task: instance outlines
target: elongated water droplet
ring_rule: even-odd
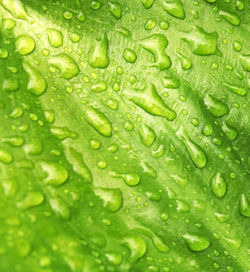
[[[139,236],[134,235],[130,235],[128,236],[123,238],[122,241],[124,242],[122,242],[130,251],[130,256],[129,258],[130,262],[135,262],[141,258],[142,257],[143,257],[146,252],[147,248],[146,242]]]
[[[222,129],[223,131],[229,139],[233,141],[234,140],[237,138],[238,132],[236,129],[224,122],[222,126]]]
[[[123,201],[122,193],[121,193],[120,189],[116,188],[114,189],[102,188],[98,188],[96,189],[95,190],[95,194],[101,198],[104,204],[104,207],[108,209],[111,212],[116,212],[122,207]]]
[[[221,117],[227,114],[228,114],[229,111],[226,105],[212,96],[208,94],[207,94],[204,99],[204,103],[206,106],[209,112],[215,117]]]
[[[6,48],[0,48],[0,59],[6,59],[7,58],[9,54]]]
[[[140,138],[142,143],[143,144],[148,147],[151,147],[155,140],[156,136],[154,131],[148,126],[144,124],[142,124],[139,129]]]
[[[155,86],[152,84],[148,84],[143,90],[127,91],[125,92],[125,96],[130,100],[134,102],[136,105],[140,107],[148,113],[152,115],[164,117],[167,119],[171,121],[175,119],[176,117],[176,113],[166,105],[162,99],[157,92]]]
[[[242,66],[245,71],[250,72],[250,55],[241,55],[240,58],[240,62]]]
[[[23,108],[21,106],[17,106],[17,108],[16,106],[10,115],[10,117],[15,118],[13,119],[21,117],[23,114]]]
[[[117,110],[119,103],[117,100],[110,98],[109,97],[106,101],[106,105],[113,110]]]
[[[152,19],[149,19],[145,22],[144,27],[146,30],[150,30],[154,28],[156,24],[156,20]]]
[[[116,31],[126,37],[130,37],[131,35],[131,33],[127,28],[123,27],[119,27],[115,29],[117,30]]]
[[[65,220],[68,220],[70,217],[70,212],[69,208],[65,202],[62,198],[58,196],[54,196],[49,199],[49,202],[52,209],[55,213],[57,215],[61,218]]]
[[[185,186],[187,183],[187,179],[183,177],[178,174],[173,174],[172,173],[171,178],[173,178],[175,182],[179,185],[183,187],[185,187]]]
[[[141,180],[139,175],[135,173],[131,173],[121,174],[115,171],[113,171],[112,173],[111,171],[111,176],[118,178],[122,178],[125,183],[130,186],[135,186],[139,184]]]
[[[210,246],[210,240],[206,237],[200,234],[188,233],[187,233],[183,235],[183,238],[185,241],[190,250],[193,251],[197,252],[202,251],[206,249]]]
[[[29,143],[25,144],[24,149],[26,154],[29,155],[38,155],[42,152],[43,148],[42,142],[37,138],[33,138],[35,139],[32,139]]]
[[[210,136],[212,134],[213,130],[212,125],[207,123],[207,124],[204,125],[202,132],[204,136]]]
[[[219,12],[219,16],[220,15],[227,21],[231,24],[235,26],[239,26],[241,22],[239,17],[237,15],[226,11],[220,10]]]
[[[140,0],[144,7],[144,8],[148,9],[152,7],[154,3],[155,0]]]
[[[40,72],[35,68],[28,63],[24,61],[23,66],[25,71],[27,72],[29,77],[28,82],[27,90],[31,92],[33,94],[37,96],[39,96],[43,94],[46,90],[47,86],[47,84]]]
[[[70,160],[72,163],[74,171],[76,172],[84,178],[84,180],[85,180],[90,183],[93,181],[92,175],[89,169],[85,163],[83,159],[83,157],[81,153],[77,152],[74,148],[70,147],[69,150]]]
[[[126,48],[125,48],[123,52],[123,57],[126,62],[133,63],[136,61],[137,57],[137,56],[134,50],[133,50]]]
[[[12,162],[13,161],[13,157],[7,150],[0,148],[0,162],[8,164]]]
[[[19,85],[18,81],[16,79],[12,78],[4,78],[3,80],[2,87],[4,91],[10,91],[8,92],[16,91],[18,90],[20,86]]]
[[[105,115],[101,112],[92,107],[87,107],[86,112],[85,110],[84,116],[87,122],[94,128],[102,135],[107,137],[111,137],[112,135],[112,127],[110,122]]]
[[[20,136],[14,136],[12,137],[2,138],[1,141],[5,143],[7,143],[14,147],[18,147],[23,145],[24,143],[24,138]]]
[[[246,217],[250,217],[250,205],[248,200],[245,194],[243,194],[245,193],[241,194],[240,205],[240,211],[241,215]]]
[[[230,219],[230,215],[221,213],[216,213],[214,214],[217,220],[221,223],[223,223],[229,220]]]
[[[245,6],[244,2],[240,0],[236,0],[235,3],[235,5],[238,11],[243,11],[245,7]]]
[[[19,54],[22,55],[27,55],[31,53],[35,48],[35,42],[31,36],[25,34],[17,37],[15,45],[16,45],[16,49]]]
[[[219,171],[218,173],[217,171],[216,175],[211,178],[211,189],[215,196],[219,198],[221,198],[226,194],[227,186],[226,182],[224,178]]]
[[[47,176],[44,180],[44,183],[49,185],[58,186],[59,186],[66,182],[68,178],[69,177],[68,172],[63,166],[57,163],[41,161],[39,164],[43,172],[45,172]]]
[[[184,19],[185,17],[185,13],[182,2],[179,0],[165,0],[162,2],[163,8],[163,9],[171,15],[175,17],[180,19]]]
[[[55,119],[55,115],[53,111],[54,110],[46,110],[45,112],[44,110],[44,115],[47,122],[51,124],[53,123]]]
[[[108,9],[113,16],[117,19],[120,19],[122,16],[122,12],[120,3],[116,2],[108,2]]]
[[[23,1],[17,0],[0,0],[0,4],[8,11],[17,19],[29,20],[29,16],[22,2]]]
[[[180,83],[178,79],[174,77],[163,77],[162,80],[163,86],[166,88],[170,88],[175,89],[179,88],[180,84]]]
[[[226,87],[232,92],[241,96],[245,96],[247,94],[247,90],[243,87],[241,87],[237,85],[232,85],[225,82],[222,84]]]
[[[63,45],[63,36],[61,32],[53,28],[48,28],[46,31],[50,45],[56,48],[57,48]]]
[[[184,70],[188,70],[192,67],[192,63],[190,59],[182,54],[180,53],[178,53],[176,54],[179,59],[180,59],[182,68]]]
[[[188,43],[191,50],[194,54],[202,56],[206,56],[216,54],[218,54],[217,46],[217,42],[218,34],[215,32],[210,33],[206,32],[202,27],[196,26],[192,31],[184,34],[182,38],[182,40],[186,41]]]
[[[152,66],[155,66],[162,70],[169,68],[171,65],[171,61],[169,57],[169,56],[166,55],[165,50],[168,44],[168,40],[167,39],[164,35],[160,34],[154,34],[150,36],[141,41],[140,45],[146,50],[152,54],[153,54],[155,64]]]
[[[30,193],[29,191],[21,201],[17,203],[17,206],[18,208],[23,210],[31,208],[42,204],[44,200],[44,195],[42,193],[35,191],[31,191]]]
[[[68,55],[64,53],[62,53],[53,57],[49,60],[49,64],[53,65],[59,69],[61,73],[61,77],[65,78],[66,79],[70,79],[78,75],[79,71],[79,68],[74,59]]]
[[[107,89],[107,85],[105,81],[101,81],[99,82],[98,82],[93,85],[92,84],[91,90],[94,92],[99,93],[105,91]]]
[[[104,69],[105,68],[109,65],[108,48],[108,41],[107,34],[104,34],[101,40],[96,41],[95,44],[90,51],[88,61],[90,65],[94,68],[100,68]]]
[[[70,131],[67,127],[55,127],[55,126],[50,129],[50,130],[52,134],[58,138],[58,139],[63,140],[67,138],[75,139],[78,138],[78,134],[75,132]]]
[[[2,181],[2,185],[4,193],[7,197],[12,197],[16,196],[17,192],[18,192],[19,188],[17,181],[14,179],[5,179]]]
[[[177,211],[182,213],[186,213],[190,211],[191,207],[190,207],[189,203],[183,200],[176,200],[177,204]]]

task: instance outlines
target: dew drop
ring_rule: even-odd
[[[227,21],[231,24],[235,26],[239,26],[241,22],[239,17],[237,15],[226,11],[220,10],[219,12],[219,16],[220,15]]]
[[[62,198],[58,196],[54,196],[49,199],[49,202],[52,209],[55,213],[58,216],[62,219],[67,220],[70,218],[70,212],[69,208],[65,202]]]
[[[200,234],[188,233],[187,233],[183,235],[183,239],[184,239],[188,247],[191,251],[193,251],[197,252],[202,251],[206,249],[210,246],[210,242],[208,238]]]
[[[7,164],[11,163],[13,161],[13,157],[7,150],[0,148],[0,162]]]
[[[216,197],[221,198],[225,195],[227,190],[227,186],[226,182],[224,178],[220,172],[217,172],[216,175],[211,178],[211,189],[213,193]]]
[[[250,207],[249,202],[245,194],[243,193],[241,194],[240,203],[240,211],[241,215],[246,217],[250,217]]]
[[[123,199],[122,195],[121,190],[117,188],[113,189],[105,188],[99,188],[95,189],[95,194],[102,199],[104,207],[106,208],[111,212],[116,212],[121,208],[123,203]]]
[[[142,124],[139,129],[140,138],[142,143],[143,144],[148,147],[151,147],[152,146],[154,142],[156,137],[155,133],[152,128],[151,128],[148,126],[144,124]]]
[[[42,193],[35,191],[31,191],[26,194],[22,200],[17,203],[17,207],[20,209],[24,210],[29,209],[33,207],[38,206],[42,204],[44,200],[44,195]]]
[[[180,59],[182,68],[184,70],[188,70],[192,67],[192,63],[190,59],[182,54],[180,53],[178,53],[176,54],[179,59]]]
[[[175,17],[180,19],[184,19],[185,17],[185,13],[182,2],[179,0],[163,0],[162,5],[163,5],[163,9],[171,15]]]
[[[60,140],[63,140],[67,138],[76,139],[78,138],[78,134],[75,132],[70,131],[67,127],[58,127],[54,126],[53,128],[52,126],[50,130],[52,134]]]
[[[226,105],[212,96],[208,94],[205,96],[204,103],[210,113],[215,117],[221,117],[227,114],[228,114],[229,111]]]
[[[25,34],[17,37],[15,45],[16,45],[16,49],[19,54],[22,55],[27,55],[31,53],[35,48],[35,42],[31,36]]]
[[[155,0],[140,0],[143,5],[145,9],[149,9],[150,8],[153,6]]]
[[[125,245],[130,251],[130,258],[129,256],[130,262],[135,262],[145,255],[147,248],[146,241],[139,236],[134,235],[130,235],[128,236],[123,238],[122,240],[123,245]]]
[[[113,16],[117,19],[120,19],[122,17],[122,13],[121,6],[118,2],[108,2],[108,9]]]
[[[232,85],[225,82],[222,84],[230,90],[228,91],[230,91],[241,96],[245,96],[247,94],[247,90],[243,87],[237,86],[239,85]]]
[[[137,57],[137,56],[134,50],[133,50],[126,48],[125,48],[123,52],[123,57],[126,62],[130,63],[134,63],[136,61]]]
[[[51,46],[57,48],[63,45],[63,37],[62,33],[58,30],[53,28],[49,28],[46,30],[47,36],[48,34],[48,39]]]

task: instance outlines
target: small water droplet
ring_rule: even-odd
[[[225,195],[227,190],[227,186],[226,182],[224,178],[220,172],[217,172],[216,175],[211,178],[211,189],[215,196],[219,198],[221,198]]]
[[[107,89],[107,85],[105,81],[101,81],[99,82],[98,82],[93,85],[92,84],[91,90],[94,92],[99,93],[105,91]]]
[[[240,62],[242,66],[245,71],[250,72],[250,55],[241,55],[240,58]]]
[[[140,0],[144,7],[144,8],[148,9],[152,7],[154,3],[155,0]]]
[[[113,189],[105,188],[99,188],[95,189],[95,194],[102,199],[104,207],[106,208],[111,212],[116,212],[121,208],[123,203],[123,199],[122,195],[121,190],[117,188]]]
[[[143,144],[148,147],[151,147],[155,140],[156,136],[155,137],[155,132],[148,126],[144,124],[142,124],[139,129],[140,138],[142,143]]]
[[[226,87],[232,92],[241,96],[245,96],[247,94],[247,90],[243,87],[241,87],[237,85],[232,85],[225,82],[222,84]]]
[[[13,161],[13,157],[7,150],[0,148],[0,162],[8,164],[12,162]]]
[[[238,41],[233,41],[233,48],[236,52],[240,52],[242,48],[242,44]]]
[[[236,139],[238,135],[238,131],[234,128],[231,126],[229,126],[225,121],[222,126],[222,129],[223,131],[229,139],[233,141],[234,140]]]
[[[246,217],[250,217],[250,205],[248,200],[245,194],[243,194],[245,193],[241,194],[240,203],[240,211],[241,215]]]
[[[58,127],[53,126],[50,130],[52,134],[60,140],[63,140],[67,138],[76,139],[78,138],[78,134],[75,132],[73,132],[66,127]]]
[[[18,192],[19,188],[17,181],[14,179],[5,179],[2,181],[2,185],[5,196],[9,197],[13,197],[16,196],[17,192]]]
[[[163,8],[163,9],[171,15],[175,17],[180,19],[184,19],[185,17],[185,13],[182,2],[179,0],[165,0],[162,2]]]
[[[176,54],[179,59],[180,59],[182,68],[183,70],[187,70],[191,69],[192,65],[192,64],[191,60],[187,57],[180,53],[178,53]]]

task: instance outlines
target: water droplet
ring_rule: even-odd
[[[10,117],[14,118],[14,119],[22,116],[23,114],[23,108],[20,106],[18,106],[15,108],[14,109],[10,115]]]
[[[63,166],[57,163],[41,161],[39,164],[42,170],[42,171],[46,173],[46,178],[44,179],[44,183],[49,185],[58,186],[59,186],[66,182],[68,178],[69,177],[68,172]]]
[[[5,18],[7,19],[3,19],[3,28],[6,30],[10,30],[14,29],[16,25],[16,21],[10,18]],[[0,3],[1,5],[1,0]]]
[[[116,31],[126,37],[130,37],[131,35],[130,31],[126,28],[124,27],[119,27],[115,29],[117,30]]]
[[[29,20],[29,16],[23,4],[20,0],[0,0],[0,4],[8,11],[17,19]]]
[[[226,182],[224,178],[220,172],[217,172],[216,175],[211,178],[211,189],[215,196],[219,198],[221,198],[225,195],[227,190],[227,186]]]
[[[242,48],[242,44],[238,41],[234,41],[233,44],[233,48],[236,52],[240,52]]]
[[[188,233],[187,233],[183,235],[183,238],[185,241],[190,250],[193,251],[197,252],[202,251],[206,249],[210,246],[210,242],[208,238],[200,234]]]
[[[169,25],[167,21],[161,21],[159,24],[160,28],[164,30],[167,30],[169,27]]]
[[[42,152],[43,148],[42,142],[37,138],[33,138],[35,139],[32,139],[29,143],[25,144],[24,149],[26,154],[29,155],[38,155]]]
[[[237,15],[226,11],[220,10],[219,12],[219,16],[220,15],[227,21],[231,24],[235,26],[239,26],[241,22],[239,17]]]
[[[178,212],[185,213],[189,212],[191,208],[188,202],[181,200],[176,200],[177,204],[177,208],[176,208]]]
[[[160,144],[162,145],[159,145],[156,149],[152,151],[152,156],[156,158],[158,158],[162,156],[164,152],[165,147],[163,146],[165,145]]]
[[[68,160],[72,163],[73,167],[73,170],[83,177],[83,179],[90,183],[93,181],[92,175],[89,169],[85,163],[83,159],[83,158],[82,154],[78,152],[78,151],[71,147],[69,149],[69,153],[70,159]]]
[[[58,196],[54,196],[49,199],[49,202],[52,209],[55,213],[57,215],[61,218],[65,220],[68,220],[70,217],[70,211],[67,205],[64,200],[60,197]]]
[[[47,122],[51,124],[53,123],[55,119],[55,115],[53,111],[51,110],[46,110],[45,112],[44,110],[44,115]]]
[[[63,17],[67,20],[68,20],[72,19],[73,15],[72,12],[68,11],[64,11],[66,12],[63,12]]]
[[[108,2],[108,9],[113,16],[117,19],[120,19],[122,17],[122,13],[121,6],[118,2]]]
[[[163,8],[163,9],[171,15],[175,17],[180,19],[184,19],[185,17],[185,13],[182,2],[179,0],[165,0],[162,2]]]
[[[174,120],[176,117],[176,113],[166,105],[162,99],[157,92],[155,86],[152,84],[148,84],[143,90],[127,91],[125,93],[126,97],[144,110],[151,115],[160,116],[164,117],[170,121]]]
[[[178,174],[173,174],[172,173],[171,178],[173,178],[175,182],[179,185],[183,187],[185,187],[185,186],[187,183],[187,179],[183,177]]]
[[[6,48],[0,48],[0,59],[6,59],[7,58],[9,54]]]
[[[72,32],[70,32],[69,35],[70,40],[74,43],[76,43],[80,41],[82,37],[80,34]]]
[[[183,35],[182,40],[186,41],[188,43],[191,50],[194,54],[201,56],[206,56],[216,54],[218,54],[217,46],[217,42],[218,34],[215,32],[210,33],[206,32],[202,27],[196,26],[193,30]]]
[[[100,9],[101,5],[101,2],[96,0],[95,0],[91,2],[91,8],[94,10],[96,10]]]
[[[108,98],[106,101],[106,105],[113,110],[117,110],[119,104],[117,103],[120,103],[116,100],[111,98]]]
[[[101,145],[100,141],[96,140],[97,139],[94,139],[90,140],[90,145],[92,149],[97,150],[101,147]]]
[[[116,252],[109,252],[105,253],[105,255],[106,257],[110,263],[116,266],[120,265],[122,261],[122,255]]]
[[[22,257],[25,257],[30,253],[31,247],[30,243],[27,240],[23,239],[18,239],[16,242],[15,249],[18,255]]]
[[[101,40],[97,40],[95,43],[95,44],[91,49],[89,55],[88,61],[90,65],[94,68],[105,68],[109,65],[108,48],[108,41],[107,34],[104,34]]]
[[[97,167],[101,169],[105,169],[107,166],[107,162],[103,160],[100,160],[99,162],[98,160]]]
[[[250,217],[250,207],[249,202],[245,194],[243,194],[245,193],[241,194],[240,205],[240,211],[241,215],[246,217]]]
[[[171,66],[171,62],[170,58],[166,55],[165,50],[168,44],[168,40],[167,39],[164,35],[160,34],[154,34],[150,36],[141,41],[140,45],[146,50],[152,54],[153,54],[155,63],[153,66],[157,67],[161,70],[163,70],[168,68]]]
[[[20,136],[14,136],[12,137],[2,138],[1,141],[5,143],[7,143],[14,147],[18,147],[23,145],[24,143],[24,138]]]
[[[214,214],[217,220],[221,223],[223,223],[229,220],[230,219],[230,215],[226,214],[218,213],[216,213]]]
[[[149,191],[145,193],[146,196],[149,200],[158,202],[162,199],[161,198],[160,194],[159,194],[155,192],[149,192]]]
[[[240,58],[240,62],[242,66],[245,71],[250,72],[250,55],[241,55]]]
[[[31,208],[42,204],[44,200],[44,195],[42,193],[35,191],[30,191],[32,192],[28,192],[21,201],[18,202],[17,205],[18,208],[23,210]]]
[[[212,134],[213,130],[212,125],[208,123],[206,123],[203,128],[202,132],[204,136],[210,136]]]
[[[175,134],[181,137],[184,143],[188,153],[191,159],[197,168],[202,168],[206,166],[207,162],[207,158],[205,153],[201,148],[201,147],[196,144],[189,139],[189,138],[183,130],[184,129],[181,129]]]
[[[156,136],[155,137],[155,132],[148,126],[144,124],[142,124],[139,129],[140,138],[142,143],[143,144],[148,147],[151,147],[155,140]]]
[[[109,174],[112,174],[110,175],[116,178],[122,178],[125,183],[130,186],[135,186],[139,184],[141,180],[139,175],[135,173],[131,173],[121,174],[115,171],[113,171]]]
[[[146,242],[139,236],[134,235],[130,235],[128,236],[123,238],[123,243],[130,251],[130,258],[129,256],[130,262],[135,262],[141,258],[142,257],[143,257],[146,252],[147,248]]]
[[[150,30],[154,28],[156,24],[156,21],[153,19],[149,19],[145,22],[144,27],[146,30]]]
[[[178,79],[174,77],[163,77],[162,80],[163,86],[166,88],[170,88],[175,89],[179,88],[180,84],[180,83]]]
[[[14,197],[17,193],[19,189],[19,187],[17,181],[13,179],[5,179],[2,181],[2,185],[5,196],[10,197]]]
[[[235,3],[235,5],[238,11],[243,11],[245,7],[245,6],[244,2],[240,0],[236,0]]]
[[[64,53],[62,53],[53,57],[49,60],[49,64],[53,65],[59,69],[61,73],[61,77],[66,79],[70,79],[78,75],[79,71],[79,68],[74,59],[68,55]]]
[[[140,0],[144,7],[144,8],[148,9],[152,7],[154,3],[155,0]]]
[[[241,96],[245,96],[247,92],[248,91],[244,88],[237,85],[232,85],[225,82],[222,84],[226,87],[232,92]]]
[[[112,135],[112,127],[110,122],[105,115],[101,112],[92,107],[88,106],[84,114],[84,116],[87,122],[94,128],[102,135],[107,137],[111,137]]]
[[[63,37],[62,33],[58,30],[53,28],[49,28],[46,30],[47,36],[48,34],[48,39],[51,46],[57,48],[63,45]]]
[[[94,92],[99,93],[105,91],[107,89],[107,85],[105,81],[101,81],[99,82],[98,82],[93,85],[92,84],[91,90]]]
[[[136,61],[137,57],[137,56],[134,50],[133,50],[126,48],[125,48],[123,52],[123,56],[124,60],[130,63],[134,63]]]
[[[204,102],[209,112],[215,117],[221,117],[227,114],[228,114],[229,111],[226,105],[212,96],[208,94],[205,97]]]
[[[234,128],[233,127],[228,125],[228,124],[224,122],[222,126],[222,129],[223,131],[229,139],[233,141],[234,140],[236,139],[238,135],[238,131]]]
[[[122,195],[121,190],[117,188],[113,189],[105,188],[99,188],[95,189],[95,194],[102,199],[104,207],[106,208],[111,212],[116,212],[121,208],[123,203],[123,199]]]
[[[8,164],[12,162],[13,161],[13,157],[7,150],[0,148],[0,162]]]
[[[13,78],[4,78],[3,80],[2,87],[4,91],[10,91],[8,92],[17,91],[19,88],[19,84],[17,80]]]
[[[53,127],[52,126],[50,130],[52,134],[60,140],[63,140],[67,138],[75,139],[78,138],[78,134],[75,132],[70,131],[67,127],[54,127],[56,126]]]
[[[31,53],[35,48],[35,42],[31,36],[25,34],[17,37],[15,45],[16,45],[16,49],[19,54],[22,55],[27,55]]]
[[[188,70],[192,67],[192,63],[190,59],[182,54],[180,53],[178,53],[176,54],[179,59],[180,59],[182,68],[184,70]]]
[[[33,94],[37,96],[39,96],[43,94],[46,90],[47,86],[46,82],[40,72],[35,68],[28,63],[24,61],[23,65],[24,69],[28,74],[29,78],[28,81],[27,90],[31,92]]]

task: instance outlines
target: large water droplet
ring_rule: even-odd
[[[152,115],[165,117],[167,119],[171,121],[175,119],[176,117],[176,113],[166,105],[162,99],[157,92],[155,86],[152,84],[148,84],[143,90],[127,91],[125,93],[126,97],[147,112]]]
[[[61,197],[57,196],[54,196],[49,199],[49,202],[52,209],[55,213],[57,215],[61,218],[65,220],[68,220],[70,217],[70,212],[69,208],[65,202]]]
[[[233,141],[234,140],[237,138],[238,132],[234,127],[230,126],[226,123],[224,122],[222,126],[222,129],[223,131],[229,139]]]
[[[155,66],[162,70],[169,68],[171,65],[171,61],[169,57],[169,56],[166,55],[165,50],[168,44],[168,40],[167,39],[164,35],[160,34],[154,34],[150,36],[141,41],[140,45],[146,50],[152,54],[153,54],[155,64],[152,66]]]
[[[179,0],[165,0],[162,2],[163,8],[163,9],[169,13],[171,15],[175,17],[180,19],[184,19],[185,17],[185,13],[182,2]]]
[[[112,135],[112,127],[110,122],[105,115],[101,112],[92,107],[88,106],[90,107],[87,107],[84,113],[84,116],[87,122],[94,128],[102,135],[107,137],[111,137]]]
[[[121,208],[123,203],[123,199],[122,195],[121,190],[117,188],[113,189],[105,188],[98,188],[96,189],[95,190],[95,194],[101,198],[104,204],[104,208],[105,207],[111,212],[116,212]]]
[[[151,147],[155,140],[156,136],[155,137],[155,132],[148,126],[144,124],[142,124],[139,129],[139,132],[141,141],[145,146],[150,147]]]
[[[190,250],[193,251],[197,252],[202,251],[206,249],[210,246],[210,240],[206,237],[200,234],[188,233],[187,233],[183,235],[183,238],[185,241]]]
[[[248,200],[245,194],[243,194],[245,193],[241,194],[240,203],[240,211],[241,215],[246,217],[250,217],[250,205]]]
[[[45,92],[47,87],[46,81],[44,79],[40,72],[35,68],[28,63],[24,61],[23,65],[24,69],[28,74],[29,77],[28,82],[27,90],[31,92],[33,94],[37,96],[39,96]]]
[[[66,182],[68,178],[68,171],[61,165],[57,163],[41,161],[40,163],[39,163],[42,170],[44,172],[48,175],[47,176],[44,180],[44,183],[49,185],[58,186],[59,186]]]
[[[235,26],[239,26],[241,22],[239,17],[237,15],[226,11],[220,10],[219,12],[219,16],[220,15],[227,21],[231,24]]]
[[[53,126],[55,127],[51,127],[51,130],[50,128],[51,133],[55,136],[60,140],[63,140],[67,138],[75,139],[78,138],[78,134],[75,132],[73,132],[66,127],[57,127]]]
[[[24,143],[24,138],[20,136],[13,136],[11,137],[2,138],[1,140],[2,142],[7,143],[14,147],[18,147],[23,145]]]
[[[85,179],[83,180],[85,180],[90,183],[93,181],[92,175],[89,169],[85,163],[83,159],[82,154],[76,151],[74,148],[70,147],[69,150],[70,160],[72,163],[74,171],[75,171]]]
[[[222,84],[226,87],[232,92],[241,96],[245,96],[247,94],[247,90],[243,87],[241,87],[237,85],[232,85],[225,82]]]
[[[117,252],[109,252],[105,253],[105,255],[106,257],[110,263],[116,266],[120,265],[122,261],[122,255]]]
[[[108,2],[108,9],[113,16],[117,19],[120,19],[122,16],[122,12],[120,3],[116,2]]]
[[[182,54],[180,53],[178,53],[176,54],[179,59],[180,59],[182,68],[184,70],[188,70],[192,67],[192,63],[190,59]]]
[[[129,256],[130,262],[135,262],[141,258],[142,257],[143,257],[146,252],[147,248],[146,242],[139,236],[134,235],[130,235],[126,237],[125,237],[122,239],[123,243],[130,251],[130,258]]]
[[[94,68],[105,68],[109,65],[108,48],[108,41],[107,34],[104,34],[101,40],[96,41],[95,44],[90,51],[88,61],[90,65]]]
[[[204,99],[204,103],[206,106],[209,112],[215,117],[221,117],[227,114],[228,114],[229,111],[226,105],[212,96],[208,94],[207,94]]]
[[[32,192],[28,192],[21,201],[18,202],[17,205],[18,208],[23,210],[31,208],[42,204],[44,200],[44,195],[42,193],[35,191],[30,191]]]
[[[0,0],[0,4],[8,11],[17,19],[29,20],[29,16],[22,2],[23,1],[17,0]]]
[[[154,3],[155,0],[140,0],[144,7],[144,8],[148,9],[152,7]]]
[[[43,148],[42,142],[37,138],[32,139],[29,143],[27,143],[24,147],[25,153],[28,155],[38,155],[42,152]]]
[[[215,32],[209,33],[207,32],[202,28],[198,26],[195,28],[190,32],[184,34],[182,39],[188,43],[192,52],[197,55],[204,56],[212,55],[214,54],[218,54],[217,47],[217,43],[218,34]]]
[[[63,45],[63,36],[61,32],[53,28],[49,28],[46,30],[46,34],[47,33],[50,45],[57,48]]]
[[[7,150],[0,148],[0,162],[2,162],[8,164],[12,162],[13,161],[13,157]]]
[[[27,55],[31,53],[35,48],[35,42],[31,36],[25,34],[17,37],[15,45],[16,45],[16,49],[19,54],[22,55]]]
[[[76,76],[79,72],[79,68],[74,59],[68,55],[64,53],[62,53],[53,57],[49,60],[49,64],[53,65],[59,69],[61,73],[61,77],[62,77],[66,79],[70,79]]]
[[[224,178],[220,172],[217,172],[216,175],[211,178],[211,189],[215,196],[219,198],[221,198],[226,194],[227,186],[226,182]]]
[[[135,186],[139,184],[141,180],[140,176],[136,173],[131,173],[121,174],[115,171],[111,172],[111,174],[113,177],[119,178],[122,178],[127,185],[131,186]]]

